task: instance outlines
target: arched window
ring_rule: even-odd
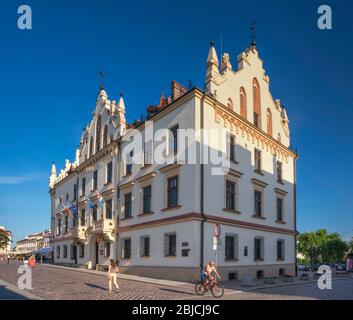
[[[260,89],[259,84],[256,78],[254,78],[253,81],[252,85],[253,87],[253,113],[254,125],[259,128],[261,128],[261,108],[260,93]]]
[[[240,89],[240,115],[246,119],[247,119],[247,98],[245,89],[242,86]]]
[[[267,124],[267,133],[272,136],[273,131],[272,128],[272,115],[270,110],[268,107],[266,116]]]
[[[103,139],[103,149],[108,143],[108,126],[106,125],[104,126]]]
[[[227,107],[232,110],[233,110],[233,103],[231,98],[228,98],[227,103]]]
[[[100,142],[101,126],[101,116],[99,116],[97,120],[96,129],[96,151],[97,153],[100,149]]]
[[[90,158],[93,154],[93,138],[91,135],[90,139],[89,150],[89,156]]]

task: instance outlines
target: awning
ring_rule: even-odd
[[[48,254],[53,251],[52,250],[50,247],[46,247],[48,248],[42,248],[35,253],[37,254],[41,254],[43,255]]]

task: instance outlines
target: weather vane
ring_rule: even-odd
[[[100,88],[103,89],[104,89],[104,77],[105,79],[104,73],[100,70],[98,70],[98,73],[101,79],[101,81]]]

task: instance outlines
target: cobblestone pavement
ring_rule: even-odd
[[[153,300],[170,299],[186,299],[194,295],[193,285],[181,287],[171,287],[160,285],[151,284],[128,280],[118,280],[120,291],[108,292],[108,281],[106,276],[83,273],[76,271],[46,267],[37,264],[33,271],[32,288],[31,293],[45,299],[52,300],[60,299],[61,300]],[[10,264],[0,264],[0,279],[16,286],[18,278],[17,269],[20,264],[15,261]]]
[[[279,287],[275,287],[255,290],[253,291],[233,293],[231,292],[226,293],[222,299],[227,300],[319,300],[353,300],[353,278],[348,278],[346,279],[333,279],[331,290],[320,290],[318,287],[316,282],[304,283]],[[209,295],[202,299],[213,299]]]
[[[54,268],[38,265],[33,270],[33,289],[31,293],[45,299],[52,300],[58,299],[69,300],[157,300],[163,299],[188,300],[200,299],[194,294],[194,285],[183,285],[179,287],[153,284],[123,279],[119,279],[120,291],[109,292],[107,289],[108,284],[105,276],[94,274],[80,272],[72,270]],[[231,300],[280,300],[335,299],[346,299],[353,300],[353,278],[333,280],[333,290],[319,290],[316,283],[304,283],[279,287],[275,287],[242,292],[236,291],[229,282],[226,286],[228,289],[222,299]],[[0,279],[16,286],[18,277],[17,270],[19,263],[13,262],[10,265],[0,264]],[[21,297],[5,289],[0,287],[0,299],[20,299]],[[208,292],[202,299],[213,299]]]

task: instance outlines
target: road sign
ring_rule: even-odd
[[[216,251],[220,250],[221,245],[221,241],[220,238],[216,237],[214,237],[213,246],[213,250]]]
[[[219,238],[220,238],[221,233],[221,229],[219,224],[216,224],[214,230],[214,237]]]

